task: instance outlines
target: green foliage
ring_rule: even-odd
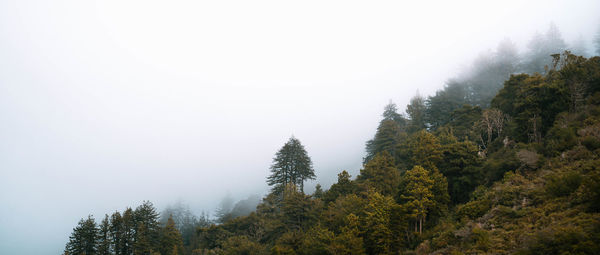
[[[445,125],[454,120],[453,113],[467,103],[466,99],[467,93],[466,88],[458,83],[451,80],[443,89],[436,92],[435,96],[428,97],[426,104],[426,119],[430,126],[431,130],[435,130]]]
[[[462,217],[467,217],[471,219],[475,219],[480,217],[484,215],[490,208],[490,204],[492,203],[488,200],[476,200],[474,201],[470,201],[458,207],[457,212],[458,215]]]
[[[291,137],[277,153],[271,166],[271,174],[267,179],[267,184],[274,187],[272,191],[279,195],[287,185],[291,184],[298,188],[303,192],[304,181],[310,179],[315,179],[314,169],[313,169],[311,160],[303,146],[298,139]]]
[[[110,251],[111,240],[110,237],[110,224],[108,215],[105,215],[105,216],[100,225],[98,229],[97,244],[97,254],[100,255],[107,255],[111,254]]]
[[[357,217],[363,217],[365,214],[365,209],[367,205],[367,200],[355,194],[351,194],[349,195],[337,198],[334,202],[330,203],[320,218],[329,229],[337,233],[339,233],[346,226],[347,218],[350,214],[354,215]]]
[[[565,172],[567,173],[556,174],[549,176],[547,182],[545,186],[546,192],[550,195],[556,197],[567,196],[574,192],[574,191],[578,189],[581,184],[583,178],[579,173],[572,171]]]
[[[381,194],[386,195],[393,195],[397,193],[400,178],[400,174],[395,165],[394,158],[388,153],[385,150],[384,152],[377,154],[373,159],[368,162],[360,172],[360,174],[357,178],[357,182],[365,184],[366,186],[374,189]]]
[[[368,195],[369,201],[365,209],[365,214],[362,225],[363,229],[362,237],[363,237],[365,248],[367,254],[391,254],[396,241],[393,234],[393,226],[390,221],[393,208],[396,206],[393,198],[389,196],[385,196],[371,190]]]
[[[407,105],[406,110],[410,120],[407,132],[411,133],[428,128],[427,127],[426,118],[427,111],[426,113],[426,107],[425,100],[422,96],[417,93],[410,101],[410,104]]]
[[[462,107],[455,110],[450,114],[450,120],[446,125],[451,131],[459,140],[463,140],[476,141],[478,137],[475,132],[473,128],[478,120],[481,118],[482,110],[479,106],[463,105]]]
[[[471,192],[482,182],[482,174],[480,171],[481,160],[477,154],[479,151],[477,145],[469,141],[465,141],[463,142],[454,142],[446,144],[442,146],[443,154],[443,160],[440,161],[439,166],[439,170],[448,180],[448,191],[453,203],[458,203],[467,201]]]
[[[337,183],[333,184],[327,192],[323,196],[324,202],[328,203],[334,201],[339,197],[347,195],[354,193],[357,189],[356,184],[350,179],[351,175],[345,170],[338,174],[338,179]]]
[[[81,219],[78,224],[74,229],[65,248],[65,253],[71,254],[75,255],[84,254],[92,255],[97,254],[97,245],[98,228],[94,219],[91,215],[86,219]]]
[[[403,177],[404,188],[401,193],[400,199],[405,202],[404,204],[410,212],[410,216],[415,219],[415,232],[422,233],[423,222],[429,211],[435,204],[433,191],[434,181],[429,171],[420,166],[415,166],[412,170],[407,171]]]
[[[159,250],[162,255],[176,255],[181,253],[183,249],[183,245],[180,233],[175,226],[175,222],[173,221],[172,217],[169,217],[166,226],[162,229]]]
[[[399,145],[398,151],[399,165],[409,168],[418,165],[422,166],[428,169],[437,169],[437,166],[442,159],[443,153],[441,145],[437,137],[430,133],[424,130],[422,130],[413,134],[403,143]]]
[[[224,255],[255,255],[266,254],[263,245],[260,244],[251,240],[246,236],[234,236],[229,238],[224,242],[222,251]]]

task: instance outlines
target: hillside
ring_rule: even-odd
[[[398,113],[397,106],[391,102],[386,108],[374,138],[367,142],[363,168],[355,179],[343,170],[338,176],[338,181],[325,191],[319,185],[313,194],[308,195],[303,192],[303,181],[315,178],[311,162],[299,140],[292,137],[276,155],[268,182],[273,191],[260,202],[255,212],[239,217],[223,214],[219,225],[206,220],[177,223],[170,217],[163,225],[158,223],[158,214],[150,203],[109,216],[97,228],[93,218],[84,219],[74,231],[65,253],[74,254],[80,252],[85,242],[90,250],[102,254],[158,253],[163,254],[483,254],[594,254],[600,250],[600,76],[600,56],[588,59],[567,53],[555,55],[543,74],[511,74],[491,99],[486,95],[477,96],[471,82],[455,83],[426,99],[417,95],[407,107],[408,116]],[[183,236],[179,230],[188,229]]]

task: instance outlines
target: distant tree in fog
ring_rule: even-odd
[[[595,51],[596,55],[600,56],[600,27],[598,27],[597,32],[594,39]]]
[[[585,43],[584,37],[580,35],[576,40],[571,43],[569,47],[568,47],[570,52],[575,55],[580,56],[588,57],[587,49]]]
[[[566,44],[563,39],[559,30],[555,24],[551,23],[546,33],[542,35],[543,34],[536,33],[530,41],[528,45],[528,51],[525,57],[525,61],[523,64],[523,71],[530,74],[537,73],[543,74],[546,72],[546,68],[551,66],[552,60],[551,54],[559,54],[566,50]]]

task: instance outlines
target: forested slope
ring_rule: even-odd
[[[338,176],[338,181],[325,191],[319,185],[313,194],[305,194],[302,188],[304,181],[315,177],[310,158],[298,139],[292,137],[276,155],[267,183],[274,188],[248,216],[226,217],[218,224],[194,221],[195,232],[188,232],[184,242],[172,219],[160,227],[157,215],[149,202],[134,211],[127,209],[121,220],[119,212],[104,220],[98,229],[92,217],[79,223],[64,253],[81,254],[79,246],[87,245],[86,254],[424,254],[597,254],[600,249],[600,93],[600,57],[585,58],[566,53],[553,55],[542,72],[521,73],[509,68],[493,77],[505,78],[492,97],[479,88],[474,77],[451,83],[435,95],[427,98],[416,96],[406,108],[407,116],[399,113],[396,105],[391,103],[386,107],[374,138],[367,142],[363,168],[355,179],[343,170]],[[78,237],[78,232],[90,234],[88,239]]]

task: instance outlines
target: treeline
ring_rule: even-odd
[[[151,202],[146,201],[134,210],[129,207],[121,213],[117,211],[110,215],[106,215],[99,225],[91,215],[84,219],[81,219],[73,231],[66,246],[64,254],[91,254],[106,255],[113,254],[117,255],[140,254],[160,254],[164,255],[171,254],[184,254],[184,245],[192,244],[196,228],[208,225],[207,218],[198,219],[190,213],[188,208],[179,206],[167,208],[163,214],[162,223],[156,210]],[[174,220],[173,213],[178,222]]]

